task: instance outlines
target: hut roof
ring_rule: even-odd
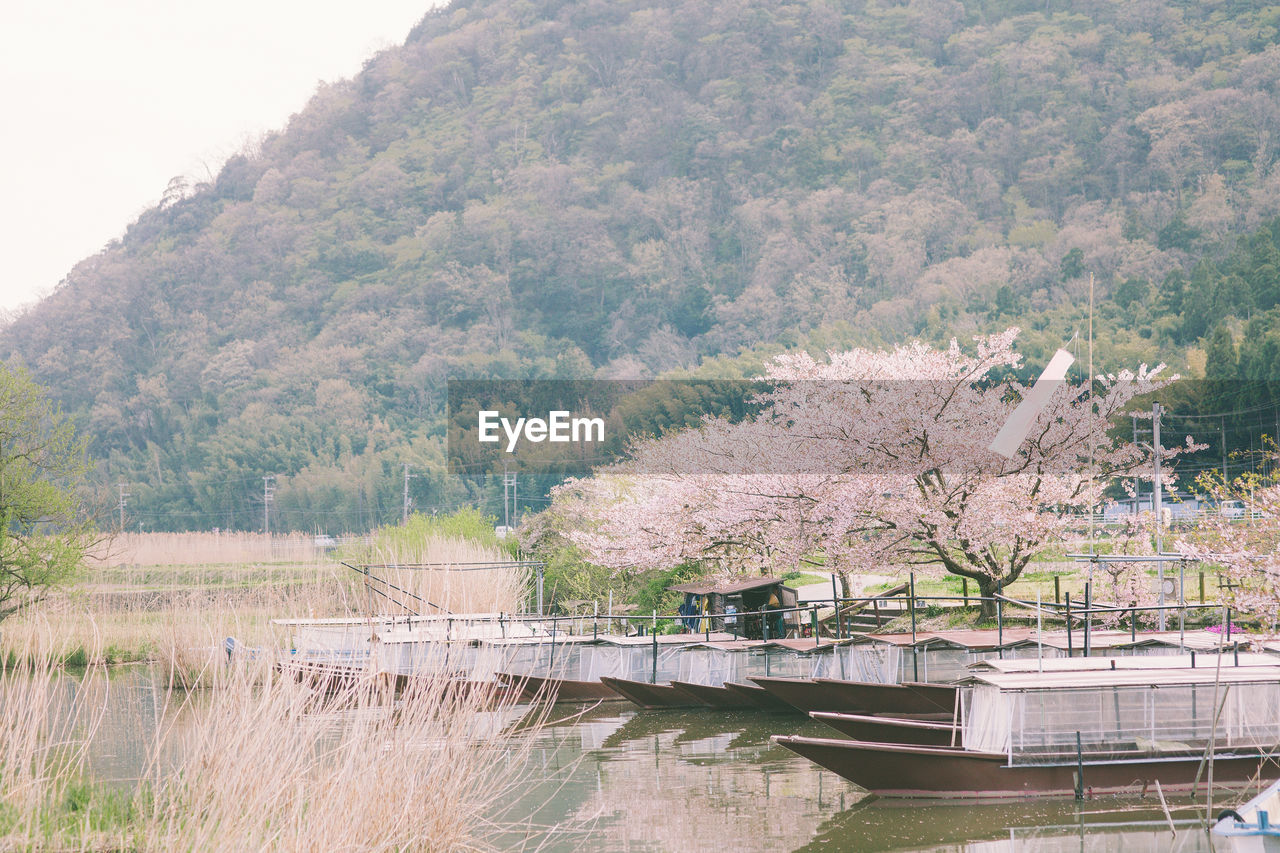
[[[724,583],[701,581],[666,587],[669,590],[697,595],[716,594],[732,594],[772,586],[785,586],[782,579],[771,577],[760,577]]]

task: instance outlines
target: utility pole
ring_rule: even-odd
[[[1228,481],[1227,478],[1227,416],[1223,414],[1222,419],[1222,485],[1226,485]]]
[[[1153,452],[1154,462],[1153,507],[1155,518],[1155,546],[1157,557],[1162,553],[1162,501],[1160,425],[1161,409],[1159,402],[1154,402],[1152,411],[1153,423]],[[1159,604],[1162,609],[1159,612],[1159,631],[1166,631],[1166,614],[1163,608],[1165,603],[1164,568],[1163,561],[1157,559],[1159,594]]]
[[[123,482],[118,482],[119,501],[120,529],[123,533],[125,529],[125,507],[127,503],[127,498],[132,495],[124,490],[127,484]]]
[[[504,467],[503,481],[504,489],[504,525],[509,531],[512,517],[516,514],[516,502],[517,472],[507,472]]]
[[[404,467],[403,500],[402,519],[402,524],[407,524],[411,502],[409,494],[409,482],[412,477],[417,476],[410,473],[410,466],[405,462]]]
[[[269,509],[274,497],[274,485],[275,475],[271,474],[263,476],[264,484],[264,491],[263,495],[264,507],[264,531],[268,536],[270,535],[269,514]]]

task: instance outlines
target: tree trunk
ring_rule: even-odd
[[[996,604],[994,597],[1003,590],[1004,584],[994,578],[983,577],[976,580],[981,598],[979,616],[983,620],[995,620],[997,612]]]

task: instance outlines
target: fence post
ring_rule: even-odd
[[[836,576],[833,571],[831,575],[833,598],[834,617],[835,623],[837,640],[842,638],[842,631],[840,607]]]
[[[812,628],[816,646],[820,645],[820,640],[817,610],[817,605],[813,603],[811,612],[812,616]]]
[[[547,676],[549,678],[554,678],[553,672],[554,666],[555,647],[557,630],[557,617],[553,615],[552,625],[550,651]]]
[[[1060,584],[1060,576],[1055,573],[1054,578],[1055,606],[1056,605],[1061,603]]]
[[[913,647],[916,641],[916,621],[915,598],[915,588],[914,571],[909,574],[910,584],[910,589],[909,608],[911,624],[912,641]]]
[[[1203,606],[1205,602],[1205,585],[1204,572],[1202,569],[1199,573],[1199,592],[1200,602]]]
[[[656,608],[652,612],[652,623],[651,627],[653,660],[652,667],[652,674],[651,683],[657,684],[656,679],[658,664],[658,643],[656,629]]]
[[[1085,616],[1084,633],[1082,646],[1083,654],[1086,658],[1091,654],[1090,639],[1090,634],[1092,615],[1091,583],[1086,581],[1085,588]]]
[[[997,618],[998,640],[998,657],[1003,660],[1003,634],[1002,611],[1002,601],[997,592],[995,598]]]
[[[1071,596],[1069,590],[1065,597],[1065,618],[1068,642],[1068,658],[1073,656],[1072,630],[1071,619]]]
[[[967,578],[962,578],[962,589],[963,607],[967,610],[969,605],[968,598],[968,593]]]
[[[1079,731],[1076,732],[1077,762],[1075,793],[1075,800],[1083,800],[1085,788],[1083,775],[1082,744],[1081,735]]]

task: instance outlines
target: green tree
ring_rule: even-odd
[[[0,619],[74,577],[83,566],[85,554],[95,541],[94,530],[79,489],[88,469],[84,440],[76,437],[71,423],[51,402],[43,389],[29,378],[25,370],[0,363],[0,531]]]

